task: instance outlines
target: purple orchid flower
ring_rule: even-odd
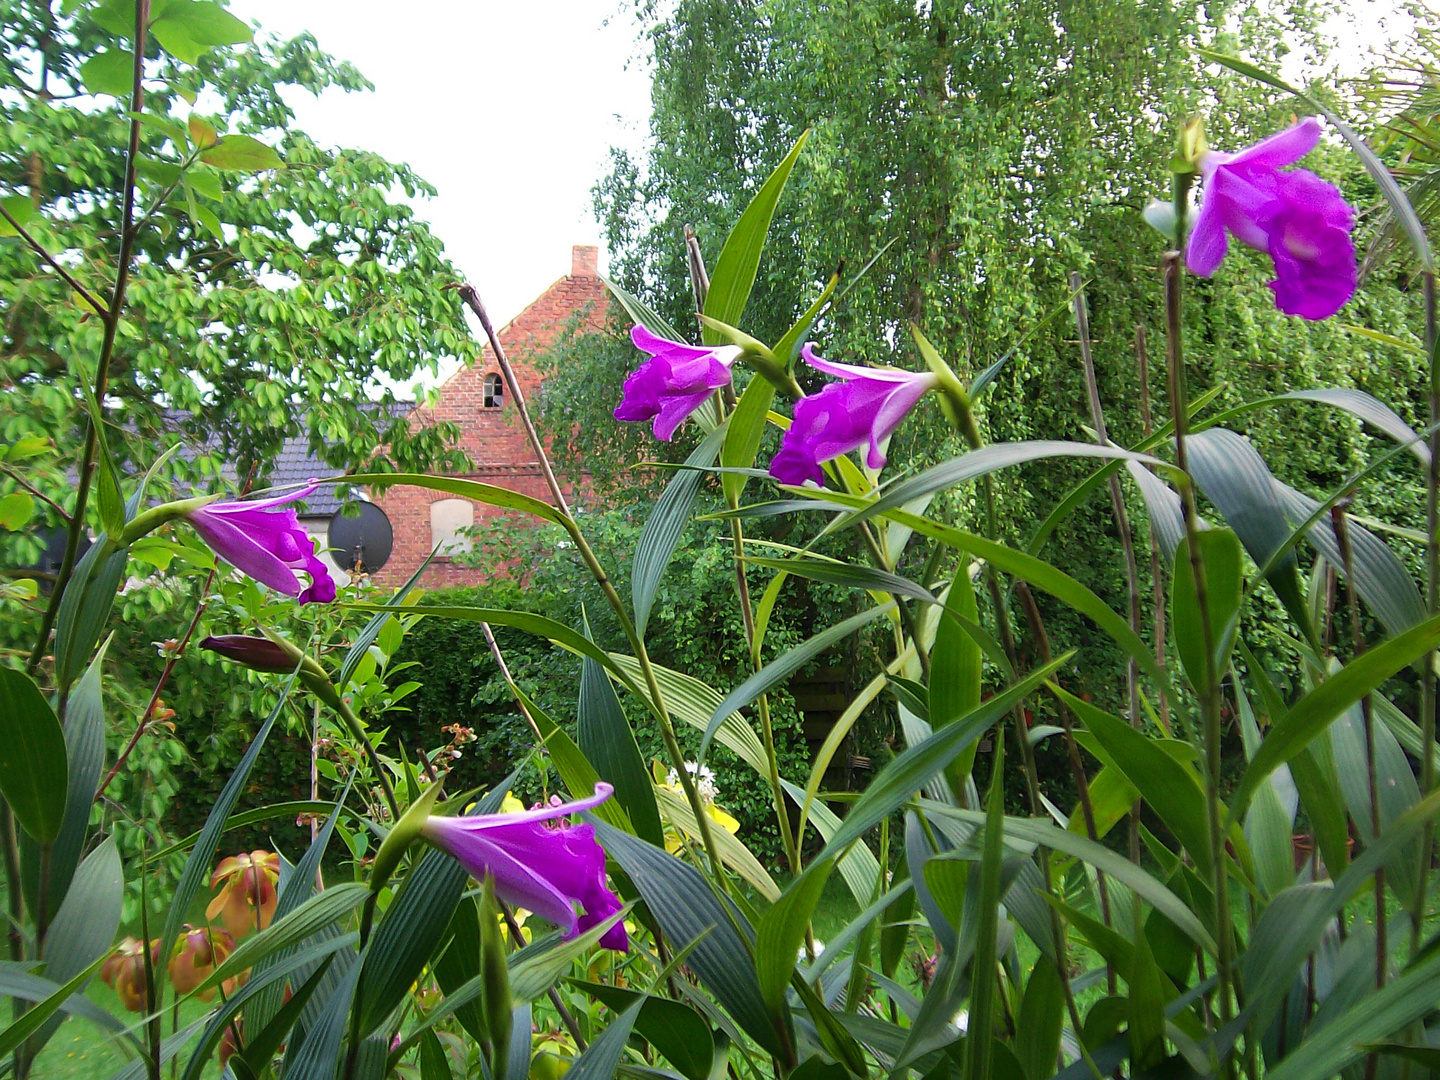
[[[313,542],[301,526],[293,508],[271,513],[270,508],[302,499],[316,490],[319,484],[312,480],[309,486],[297,492],[265,500],[213,502],[188,512],[187,519],[213,551],[243,573],[277,591],[297,598],[301,604],[312,602],[329,603],[336,598],[336,584],[325,564],[315,555]],[[303,587],[296,571],[304,571],[310,578],[309,587]]]
[[[478,880],[493,874],[497,895],[511,904],[530,910],[563,929],[568,939],[602,922],[621,909],[621,902],[606,886],[604,853],[590,824],[546,826],[547,822],[598,806],[612,795],[613,786],[599,781],[591,798],[524,811],[458,817],[430,816],[421,828],[421,837],[453,856]],[[628,937],[622,920],[614,925],[599,939],[602,946],[619,951],[628,951]],[[574,906],[578,901],[584,912],[577,916]]]
[[[1205,181],[1204,198],[1188,242],[1187,263],[1192,272],[1208,278],[1219,266],[1227,253],[1227,232],[1244,244],[1270,254],[1277,278],[1270,285],[1280,311],[1315,321],[1334,315],[1353,295],[1357,282],[1356,254],[1350,236],[1356,216],[1337,188],[1307,170],[1279,171],[1304,157],[1318,142],[1321,128],[1316,117],[1306,117],[1295,125],[1237,153],[1207,152],[1199,163]]]
[[[625,380],[621,404],[613,412],[616,419],[632,422],[654,419],[653,432],[658,439],[668,442],[684,420],[703,404],[713,391],[731,382],[731,366],[741,353],[740,346],[697,347],[660,338],[638,324],[630,332],[634,346],[652,356]]]
[[[867,464],[873,470],[884,466],[887,459],[880,446],[926,393],[940,384],[934,373],[914,373],[885,368],[869,368],[826,361],[815,355],[813,343],[807,343],[801,352],[807,364],[845,381],[827,386],[820,393],[802,398],[795,406],[793,421],[770,465],[769,474],[782,483],[799,486],[808,481],[823,482],[821,464],[868,443]]]

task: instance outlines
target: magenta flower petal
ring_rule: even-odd
[[[820,464],[862,446],[867,446],[866,464],[873,469],[882,468],[887,461],[881,446],[925,394],[939,384],[935,374],[870,368],[827,361],[815,355],[812,344],[807,344],[801,352],[808,365],[844,380],[827,386],[817,394],[808,396],[796,403],[792,423],[770,465],[770,475],[784,484],[800,485],[808,481],[823,482]]]
[[[1231,155],[1217,155],[1226,163],[1232,165],[1243,165],[1269,170],[1276,170],[1295,163],[1307,155],[1318,143],[1321,131],[1319,120],[1314,116],[1306,116],[1289,128],[1267,137],[1250,147]]]
[[[604,851],[595,839],[593,827],[587,824],[547,826],[547,822],[598,806],[612,794],[612,785],[597,783],[595,796],[574,802],[515,813],[456,817],[432,816],[422,828],[422,835],[431,843],[455,857],[475,879],[482,879],[488,874],[495,878],[497,895],[508,902],[535,912],[562,929],[568,939],[603,921],[621,909],[621,903],[606,885]],[[629,947],[623,921],[608,929],[601,939],[602,946],[624,952]]]
[[[253,502],[225,501],[211,503],[190,512],[187,519],[214,552],[244,574],[284,594],[297,597],[300,603],[333,601],[336,595],[336,584],[325,564],[315,555],[313,543],[300,525],[295,510],[272,511],[268,509],[304,498],[319,487],[313,482],[309,487],[287,495]],[[308,574],[309,584],[303,587],[296,571]]]
[[[728,384],[731,378],[730,368],[741,351],[738,346],[708,347],[692,346],[658,337],[639,324],[631,332],[633,344],[652,356],[625,380],[621,402],[614,411],[615,418],[629,423],[654,419],[653,429],[655,437],[668,442],[685,419],[701,406],[713,391]]]
[[[1200,164],[1205,180],[1204,200],[1188,242],[1186,262],[1193,273],[1208,277],[1218,269],[1228,250],[1227,232],[1246,245],[1271,255],[1277,278],[1270,284],[1280,311],[1310,319],[1323,319],[1336,313],[1353,295],[1357,282],[1356,257],[1351,236],[1355,215],[1338,190],[1305,169],[1281,172],[1315,147],[1321,133],[1317,118],[1308,117],[1292,127],[1233,155],[1211,151]]]

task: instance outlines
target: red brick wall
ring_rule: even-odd
[[[552,502],[537,461],[527,442],[514,402],[507,392],[501,409],[484,407],[484,376],[499,371],[488,342],[474,361],[460,369],[441,386],[435,406],[416,408],[408,419],[412,427],[449,421],[461,426],[460,444],[475,464],[475,470],[463,476]],[[585,312],[588,324],[598,329],[603,323],[607,293],[597,274],[598,248],[578,245],[572,249],[571,275],[559,279],[501,330],[498,335],[529,406],[539,394],[540,378],[530,361],[548,349],[557,334],[577,312]],[[410,577],[431,551],[430,503],[454,496],[412,487],[394,487],[376,501],[389,517],[395,534],[391,559],[376,577],[381,584],[399,585]],[[494,574],[492,570],[459,566],[452,559],[436,557],[420,582],[426,588],[482,584]],[[475,502],[475,523],[504,515],[527,517]]]

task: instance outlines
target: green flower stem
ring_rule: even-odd
[[[729,892],[722,862],[699,791],[690,775],[660,688],[645,646],[613,584],[571,514],[567,500],[551,467],[543,444],[525,406],[524,397],[502,345],[476,290],[467,283],[459,287],[459,295],[481,323],[520,419],[530,445],[535,454],[555,506],[563,518],[562,524],[614,612],[641,668],[646,684],[651,711],[656,719],[669,755],[698,826],[712,869],[716,887],[723,892]]]
[[[185,518],[193,511],[217,500],[220,496],[216,495],[169,502],[146,510],[138,514],[127,523],[124,531],[117,546],[126,547],[166,524]]]
[[[1233,1017],[1233,966],[1228,888],[1228,871],[1221,812],[1221,730],[1219,674],[1216,669],[1213,625],[1210,616],[1203,558],[1198,541],[1200,530],[1193,486],[1188,479],[1188,463],[1185,442],[1188,431],[1188,401],[1182,349],[1182,256],[1179,250],[1166,251],[1163,261],[1167,350],[1177,467],[1187,476],[1180,489],[1191,572],[1194,582],[1204,661],[1201,686],[1197,688],[1200,701],[1207,769],[1205,790],[1210,838],[1216,918],[1218,1001],[1220,1024],[1222,1029]],[[1221,1064],[1223,1078],[1234,1077],[1234,1058],[1228,1055]],[[1182,205],[1189,183],[1177,184],[1177,205]],[[1183,227],[1177,234],[1183,239]]]
[[[939,373],[942,412],[973,451],[983,447],[983,440],[969,395],[950,371],[943,364]],[[1057,958],[1057,966],[1067,1010],[1077,1038],[1083,1027],[1069,971],[1067,930],[1063,919],[1052,905],[1049,911]],[[1002,646],[1013,671],[1019,672],[1018,653],[1000,579],[993,566],[985,565],[985,578]],[[1022,701],[1013,709],[1014,729],[1024,768],[1028,802],[1032,815],[1044,817],[1045,811],[1040,796],[1034,749],[1025,733]],[[998,516],[993,477],[987,473],[982,480],[986,511],[986,534],[988,539],[997,540],[999,535]],[[1049,851],[1042,849],[1037,856],[1046,895],[1054,895],[1054,885]],[[1096,1080],[1102,1075],[1081,1041],[1082,1054]],[[1104,915],[1105,924],[1109,926],[1108,895]]]
[[[307,654],[303,652],[292,642],[261,627],[266,637],[282,647],[292,660],[299,664],[298,674],[301,681],[339,716],[351,736],[358,742],[371,765],[391,815],[392,824],[399,822],[402,815],[385,768],[361,721],[350,708],[321,665]]]

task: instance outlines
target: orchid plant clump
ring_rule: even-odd
[[[1357,292],[1357,213],[1336,185],[1298,167],[1326,132],[1313,116],[1242,151],[1211,151],[1192,124],[1174,161],[1168,248],[1136,255],[1137,275],[1156,263],[1154,319],[1165,342],[1170,419],[1128,448],[1110,440],[1095,364],[1119,365],[1112,342],[1091,340],[1083,282],[1055,310],[1070,315],[1093,439],[987,444],[984,397],[1009,357],[965,380],[918,325],[874,355],[917,358],[906,370],[827,348],[845,297],[833,277],[779,341],[762,342],[740,328],[776,210],[806,138],[759,188],[708,275],[696,272],[699,345],[614,285],[642,355],[613,414],[667,441],[701,435],[646,521],[625,595],[578,522],[536,436],[549,500],[461,477],[399,473],[350,476],[348,482],[408,484],[516,511],[559,529],[603,596],[613,633],[500,607],[418,605],[414,580],[373,604],[335,580],[290,505],[318,490],[166,499],[117,469],[105,446],[104,380],[98,380],[69,544],[33,653],[1,669],[0,726],[13,755],[0,755],[13,956],[0,973],[16,1017],[0,1035],[16,1075],[31,1075],[61,1016],[94,1025],[132,1058],[124,1076],[199,1078],[212,1060],[245,1080],[594,1076],[658,1080],[1211,1076],[1315,1080],[1431,1069],[1440,1035],[1440,959],[1427,926],[1436,811],[1435,652],[1439,644],[1440,399],[1422,433],[1380,400],[1353,388],[1311,388],[1218,411],[1188,391],[1186,269],[1224,289],[1231,238],[1270,259],[1275,319],[1333,320]],[[216,605],[198,645],[273,702],[185,855],[175,890],[117,945],[126,875],[105,801],[108,782],[153,721],[163,682],[107,774],[107,619],[135,552],[197,538],[209,553],[205,582],[234,573],[283,598],[316,632],[282,632],[244,604]],[[448,717],[433,749],[393,739],[384,718],[399,699],[397,641],[419,617],[478,621],[530,736],[507,783],[467,792],[446,771],[476,737],[468,716]],[[648,623],[681,530],[696,516],[720,523],[732,542],[740,633],[734,684],[714,687],[651,656]],[[1232,423],[1279,403],[1346,410],[1397,443],[1332,492],[1288,487]],[[859,632],[878,644],[879,667],[853,678],[804,775],[782,773],[770,696]],[[1402,558],[1348,506],[1381,467],[1407,467],[1420,459],[1428,494],[1422,591]],[[1045,558],[1047,539],[1105,486],[1121,543],[1095,536],[1095,558],[1125,562],[1131,603],[1125,614]],[[552,717],[511,673],[491,624],[541,636],[579,660],[578,716]],[[996,471],[1063,459],[1092,470],[1024,544],[996,498]],[[785,865],[765,865],[721,799],[711,757],[720,743],[771,803]],[[1068,632],[1080,621],[1124,655],[1119,714],[1073,685]],[[303,735],[315,758],[312,797],[256,807],[245,798],[277,741]],[[770,615],[812,581],[854,592],[856,612],[781,645]],[[836,767],[866,709],[894,717],[897,751],[853,790]],[[937,463],[891,449],[906,417],[933,404],[968,449]],[[219,855],[227,832],[283,817],[310,825],[309,842]],[[1422,231],[1411,240],[1434,336],[1434,265]],[[75,998],[97,975],[137,1021]],[[1051,743],[1069,771],[1064,788],[1043,783],[1035,760]],[[931,500],[974,483],[975,521]],[[1284,647],[1291,678],[1275,681],[1251,646]],[[815,936],[822,903],[843,889],[842,920]],[[1133,549],[1132,515],[1153,544],[1148,580]],[[79,557],[92,475],[99,533]],[[177,662],[202,621],[200,611],[162,654]],[[1348,127],[1330,124],[1372,170],[1383,168]],[[509,791],[523,782],[546,793],[528,810]],[[664,752],[643,757],[635,717]],[[1375,175],[1400,220],[1405,196]],[[341,644],[318,632],[322,617],[338,620]],[[752,523],[785,516],[778,540]],[[713,487],[714,513],[694,508]]]

